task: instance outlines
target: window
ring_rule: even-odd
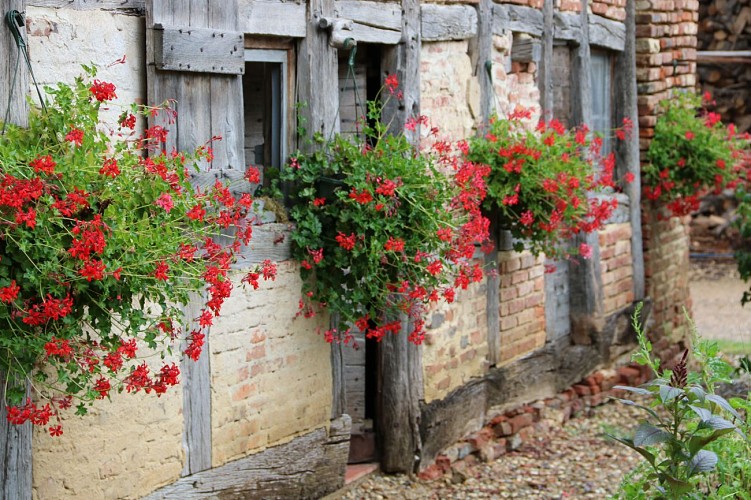
[[[603,146],[602,151],[603,155],[609,154],[613,148],[611,135],[613,126],[612,103],[612,71],[611,56],[608,52],[592,49],[590,61],[591,101],[591,122],[590,127],[603,138]]]
[[[288,101],[287,94],[288,70],[287,50],[245,49],[245,73],[243,80],[244,114],[245,118],[245,136],[244,141],[246,163],[267,168],[272,167],[278,170],[286,160],[288,144]]]

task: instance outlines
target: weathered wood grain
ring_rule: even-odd
[[[598,15],[590,14],[588,18],[589,30],[589,39],[591,44],[617,51],[623,51],[626,37],[626,29],[624,23],[611,20]]]
[[[306,6],[305,2],[279,0],[239,0],[238,4],[239,14],[240,31],[256,35],[265,35],[283,37],[303,38],[306,34]]]
[[[9,380],[4,373],[0,373],[0,492],[3,498],[9,499],[30,500],[32,496],[32,425],[28,422],[22,425],[9,424],[6,417],[7,412],[5,394],[6,385],[25,387],[26,395],[30,397],[30,384],[28,380]],[[29,110],[26,98],[29,87],[29,73],[10,30],[5,24],[4,20],[0,31],[0,57],[4,62],[0,74],[0,122],[5,121],[7,112],[8,123],[27,127]],[[12,9],[24,13],[26,4],[23,0],[2,0],[3,16]],[[25,27],[19,27],[21,33],[24,37],[26,33]],[[15,89],[11,87],[15,77]],[[15,60],[19,61],[17,69]]]
[[[97,9],[108,10],[120,10],[124,13],[137,14],[141,14],[145,8],[145,0],[28,0],[27,5],[38,7],[61,8],[66,8],[78,10],[93,10]]]
[[[528,63],[533,62],[537,63],[542,57],[542,44],[539,39],[529,38],[522,38],[515,35],[511,49],[511,61]]]
[[[565,12],[554,12],[554,40],[580,42],[582,34],[582,17],[580,14]]]
[[[492,113],[494,98],[494,92],[491,75],[488,70],[488,65],[492,65],[493,9],[493,0],[481,0],[477,6],[477,35],[469,41],[469,53],[472,64],[474,77],[478,81],[480,89],[480,106],[478,119],[482,123],[486,123]],[[479,129],[477,133],[483,133]]]
[[[238,269],[243,269],[268,259],[274,262],[282,262],[291,258],[291,240],[289,236],[292,230],[290,224],[282,223],[268,223],[253,227],[253,236],[249,245],[242,248],[237,261],[232,267]]]
[[[696,55],[697,63],[700,64],[734,64],[738,63],[743,64],[747,64],[751,63],[751,50],[737,50],[735,51],[697,51]]]
[[[243,33],[223,30],[164,26],[157,24],[154,26],[155,48],[154,59],[157,69],[162,70],[197,72],[238,75],[244,73]]]
[[[401,31],[402,25],[401,3],[397,2],[379,2],[363,0],[336,0],[334,6],[334,10],[337,17],[351,20],[357,23],[375,28],[379,28],[384,30]]]
[[[333,342],[331,345],[331,350],[330,354],[331,358],[332,376],[332,400],[331,417],[336,419],[347,412],[347,393],[344,372],[344,358],[341,343]],[[337,332],[342,327],[338,314],[331,314],[330,323],[330,328],[335,329]]]
[[[630,119],[633,126],[631,133],[622,141],[617,141],[615,150],[617,174],[620,179],[630,172],[634,175],[634,181],[624,184],[624,192],[629,198],[629,216],[632,230],[631,243],[634,290],[635,301],[645,297],[645,282],[642,234],[640,160],[636,73],[635,0],[628,0],[626,4],[626,14],[625,27],[626,35],[623,54],[616,58],[615,69],[615,88],[614,93],[617,123],[622,123],[624,118]]]
[[[534,8],[509,4],[497,4],[493,6],[493,32],[500,35],[507,30],[529,34],[537,36],[541,36],[544,29],[544,23],[542,11]]]
[[[349,35],[359,43],[372,43],[386,45],[396,45],[401,41],[402,35],[400,30],[385,29],[371,26],[357,22],[353,22],[351,31]]]
[[[542,36],[542,61],[539,67],[539,78],[538,82],[541,98],[541,103],[543,119],[550,120],[553,116],[553,80],[552,76],[553,52],[553,47],[555,35],[554,30],[553,0],[545,0],[543,6],[543,16],[544,28]]]
[[[295,438],[287,443],[269,448],[263,451],[218,467],[185,477],[172,484],[162,488],[147,496],[145,500],[170,499],[179,499],[183,500],[213,498],[241,500],[252,498],[288,498],[309,499],[320,498],[342,487],[348,454],[351,420],[345,415],[332,421],[328,430],[321,428]]]
[[[477,12],[472,6],[464,5],[447,5],[425,4],[421,6],[421,37],[423,41],[437,41],[460,40],[474,37],[477,33]]]

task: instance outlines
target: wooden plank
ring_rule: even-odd
[[[326,139],[339,130],[337,117],[338,103],[338,69],[336,49],[329,46],[329,37],[328,32],[317,27],[322,18],[334,18],[334,0],[310,0],[309,11],[310,18],[306,24],[306,35],[300,44],[298,54],[298,102],[307,104],[300,110],[300,117],[309,137],[298,137],[298,148],[309,149],[314,146],[307,139],[315,133],[321,133]]]
[[[237,32],[209,29],[173,27],[154,25],[155,45],[155,55],[154,59],[157,69],[168,71],[183,71],[205,73],[215,73],[236,75],[243,74],[245,65],[243,47],[243,33]]]
[[[522,62],[526,63],[533,62],[537,63],[542,57],[542,45],[540,40],[531,38],[523,38],[515,36],[512,43],[511,52],[511,60],[517,62]]]
[[[171,499],[184,500],[214,498],[320,498],[342,487],[349,449],[351,420],[346,416],[332,421],[329,429],[320,428],[285,443],[223,465],[185,477],[148,495],[144,500]]]
[[[291,259],[291,228],[290,224],[282,223],[267,223],[253,227],[253,236],[249,246],[242,248],[237,261],[232,267],[236,269],[246,269],[252,265],[260,263],[267,259],[273,262],[281,262]]]
[[[623,23],[611,20],[598,15],[590,14],[588,20],[589,38],[590,44],[610,49],[619,52],[624,50],[626,34],[626,29]]]
[[[564,41],[572,41],[576,43],[580,43],[582,36],[582,17],[580,14],[565,12],[554,12],[554,39]]]
[[[501,354],[500,323],[500,282],[499,263],[498,259],[499,253],[495,250],[485,255],[485,267],[486,271],[493,270],[496,272],[490,273],[486,273],[486,281],[487,291],[486,319],[488,332],[487,336],[488,350],[488,359],[490,366],[494,366],[499,363]]]
[[[341,343],[332,342],[331,347],[330,355],[332,371],[332,400],[331,415],[332,419],[345,415],[347,410],[347,393],[344,378],[344,363]],[[330,317],[330,328],[339,331],[342,326],[338,313],[333,313]]]
[[[493,0],[481,0],[477,7],[478,23],[477,35],[469,41],[469,53],[473,68],[473,74],[479,83],[480,91],[480,100],[479,119],[483,124],[489,119],[492,113],[495,97],[491,75],[489,69],[492,65],[493,11]]]
[[[182,475],[186,476],[207,469],[211,468],[212,445],[211,440],[211,420],[210,337],[208,328],[202,328],[195,322],[191,320],[200,316],[206,297],[198,295],[192,298],[190,303],[183,308],[183,314],[186,321],[191,321],[191,331],[196,330],[206,335],[203,351],[199,359],[195,361],[183,355],[181,362],[184,424],[183,445],[186,452],[186,459],[183,465]]]
[[[509,4],[497,4],[493,6],[493,32],[498,35],[502,35],[506,31],[518,32],[525,33],[537,36],[541,36],[544,28],[544,23],[542,11],[534,8]]]
[[[398,2],[379,2],[363,0],[337,0],[335,3],[335,13],[337,17],[351,20],[359,24],[376,28],[401,32],[402,22],[401,4]]]
[[[350,36],[358,42],[361,43],[373,43],[385,45],[394,45],[400,43],[402,36],[401,31],[378,28],[357,22],[353,22]]]
[[[305,2],[277,0],[239,0],[239,30],[249,34],[258,35],[266,35],[282,37],[304,38],[306,34],[306,6]]]
[[[545,121],[550,120],[553,116],[554,103],[553,102],[553,81],[552,74],[554,34],[554,13],[553,0],[545,0],[543,6],[543,16],[544,28],[542,36],[542,62],[539,68],[539,78],[538,82],[540,90],[541,98],[542,116]]]
[[[2,498],[28,500],[32,499],[32,425],[28,422],[22,425],[9,424],[6,417],[7,413],[5,397],[6,385],[24,387],[28,398],[31,393],[29,380],[9,380],[4,373],[0,373],[0,490]],[[4,121],[7,113],[9,123],[24,127],[28,125],[29,106],[26,98],[29,88],[29,73],[10,30],[3,19],[3,26],[0,30],[0,56],[5,63],[0,70],[0,121]],[[26,5],[23,0],[2,0],[3,16],[12,9],[24,13]],[[26,28],[18,27],[22,36],[26,37]],[[15,87],[10,86],[15,78]]]
[[[446,5],[424,4],[421,8],[421,37],[423,41],[436,41],[461,40],[474,37],[477,33],[477,13],[474,7],[463,5]]]
[[[637,302],[645,297],[645,280],[642,232],[640,158],[637,100],[638,96],[636,78],[635,0],[628,0],[626,4],[626,36],[623,53],[616,59],[614,96],[617,122],[622,123],[624,118],[629,118],[634,128],[625,140],[615,142],[617,176],[622,179],[629,172],[634,176],[634,180],[624,185],[623,191],[629,198],[629,217],[632,231],[631,244],[634,290],[634,298]]]
[[[66,8],[78,10],[114,10],[123,11],[123,13],[140,14],[145,10],[145,0],[28,0],[27,5],[35,7],[60,8]]]

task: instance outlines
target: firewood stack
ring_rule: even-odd
[[[739,131],[748,131],[751,127],[751,62],[746,58],[731,58],[721,62],[702,62],[699,57],[698,78],[701,90],[710,92],[717,102],[715,111],[720,112],[725,123],[734,123]],[[751,0],[700,0],[699,15],[698,42],[697,51],[751,51]]]

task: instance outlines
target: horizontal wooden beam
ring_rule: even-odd
[[[233,265],[234,268],[241,270],[262,262],[267,259],[277,263],[291,259],[291,225],[287,223],[267,223],[253,227],[253,235],[249,246],[243,248],[239,255],[237,260]]]
[[[54,8],[66,8],[78,10],[93,10],[97,9],[110,10],[134,10],[143,11],[145,8],[145,0],[27,0],[26,6]]]
[[[399,43],[402,37],[401,30],[396,31],[389,29],[384,29],[363,24],[357,22],[353,22],[351,31],[346,31],[348,37],[351,37],[361,43],[373,43],[385,45],[395,45]]]
[[[306,37],[306,6],[305,2],[300,3],[288,1],[274,0],[238,0],[238,6],[240,30],[252,35],[261,35],[287,37],[302,38]]]
[[[743,64],[747,64],[751,63],[751,50],[740,50],[736,51],[696,51],[697,63],[702,64],[728,64],[732,63]]]
[[[402,24],[401,13],[401,4],[397,2],[382,2],[351,0],[339,0],[334,3],[335,16],[350,20],[362,25],[380,29],[396,31],[401,31]]]
[[[526,33],[536,36],[541,36],[544,29],[544,24],[542,11],[537,9],[509,4],[495,4],[493,7],[493,33],[500,35],[507,31]]]
[[[581,16],[577,13],[568,13],[554,12],[554,40],[572,41],[576,43],[580,42],[582,36],[581,21]]]
[[[460,40],[472,38],[477,34],[477,13],[475,8],[465,5],[445,5],[423,4],[421,8],[421,36],[423,41],[437,41]]]
[[[589,22],[589,36],[590,44],[621,52],[623,51],[625,46],[626,32],[625,25],[621,22],[610,20],[594,14],[589,14],[588,18]]]
[[[245,64],[244,53],[243,33],[205,28],[180,28],[164,26],[157,24],[154,27],[154,63],[157,69],[167,71],[181,71],[207,73],[232,74],[236,75],[244,73]]]

